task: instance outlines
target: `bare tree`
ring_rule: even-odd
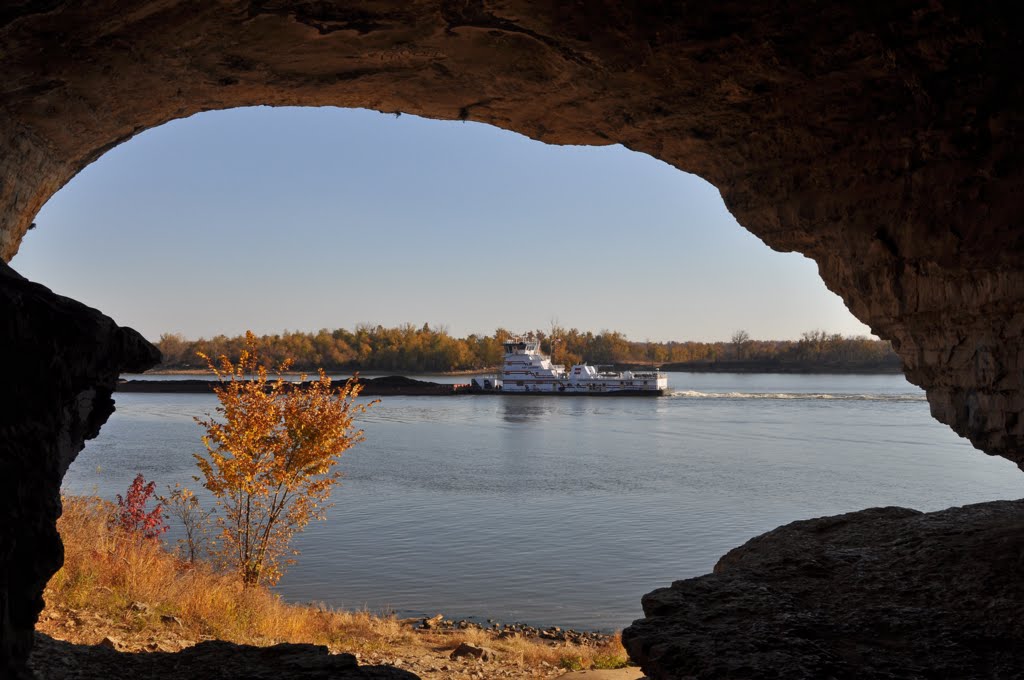
[[[750,336],[746,331],[741,329],[733,333],[731,340],[733,346],[735,358],[740,360],[745,359],[750,342]]]

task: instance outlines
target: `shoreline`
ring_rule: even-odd
[[[321,658],[348,655],[360,666],[386,665],[413,673],[422,680],[449,680],[454,677],[497,678],[524,680],[560,676],[582,669],[621,669],[614,677],[637,678],[643,673],[630,665],[619,635],[548,627],[444,619],[443,615],[402,619],[363,611],[338,610],[316,603],[288,603],[266,586],[242,587],[234,573],[219,571],[206,561],[188,561],[169,544],[124,533],[109,520],[116,507],[108,501],[88,496],[62,496],[64,511],[57,524],[65,547],[64,565],[49,581],[44,594],[46,605],[36,624],[37,636],[72,643],[82,655],[82,666],[101,667],[114,650],[132,658],[141,652],[161,652],[169,663],[188,663],[194,653],[205,654],[215,640],[214,649],[224,650],[226,644],[275,649],[283,645],[297,646],[291,652],[320,650]],[[35,656],[40,671],[60,662],[57,654]],[[88,677],[120,677],[117,672],[93,674]],[[232,677],[256,677],[241,669]],[[255,653],[251,660],[258,665],[264,658]]]

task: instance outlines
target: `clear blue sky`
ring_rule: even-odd
[[[586,330],[618,329],[634,340],[725,340],[739,328],[758,338],[795,338],[811,328],[856,335],[869,332],[821,282],[814,263],[800,255],[775,253],[735,222],[712,185],[647,156],[616,147],[557,147],[476,123],[445,122],[359,110],[261,107],[200,114],[142,133],[84,170],[44,207],[11,265],[20,273],[97,308],[155,340],[162,332],[181,332],[188,337],[345,327],[359,323],[444,325],[455,335],[547,327],[555,317],[561,325]]]

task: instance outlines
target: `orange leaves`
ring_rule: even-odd
[[[244,584],[275,583],[282,574],[292,536],[314,519],[322,519],[331,491],[340,473],[333,469],[342,453],[363,439],[363,432],[353,428],[353,419],[374,403],[355,404],[361,388],[353,378],[339,389],[321,369],[316,380],[298,385],[286,381],[282,373],[291,363],[284,361],[271,380],[260,358],[254,334],[246,332],[246,348],[235,363],[223,356],[216,362],[201,354],[220,383],[214,390],[219,402],[217,418],[196,419],[206,430],[203,442],[207,452],[195,456],[206,486],[216,498],[222,512],[218,518],[220,537],[218,555],[220,561],[238,571]]]

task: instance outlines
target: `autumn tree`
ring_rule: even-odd
[[[413,372],[481,369],[501,365],[503,356],[502,342],[513,334],[499,327],[492,335],[455,338],[443,327],[407,323],[396,327],[359,325],[352,332],[344,329],[321,330],[314,334],[294,332],[264,336],[259,339],[261,354],[269,365],[280,365],[286,357],[296,357],[296,367],[304,370],[319,367],[338,371],[365,370]],[[553,320],[549,332],[535,331],[543,350],[553,355],[556,363],[570,365],[584,361],[595,363],[653,363],[733,360],[787,362],[865,362],[898,364],[898,359],[887,342],[862,337],[856,338],[816,331],[806,332],[800,341],[753,340],[746,331],[736,331],[730,340],[711,343],[689,341],[656,343],[631,341],[619,332],[603,331],[599,334],[561,327]],[[187,340],[178,335],[164,334],[157,343],[165,358],[164,368],[192,368],[197,351],[212,356],[236,356],[245,346],[245,338],[220,336],[209,339]]]
[[[298,386],[285,380],[282,374],[290,366],[287,361],[276,368],[274,379],[268,378],[268,369],[258,354],[255,335],[246,333],[246,345],[236,363],[222,355],[217,362],[202,354],[220,383],[213,389],[220,403],[216,410],[222,418],[195,419],[207,430],[203,440],[207,453],[194,455],[206,488],[214,495],[219,510],[216,517],[217,539],[212,550],[219,562],[237,572],[244,586],[277,583],[295,551],[291,548],[292,537],[312,520],[324,518],[331,492],[340,474],[335,468],[341,454],[364,438],[361,430],[354,429],[353,418],[372,404],[355,404],[361,388],[354,378],[337,389],[321,368],[317,379]]]

